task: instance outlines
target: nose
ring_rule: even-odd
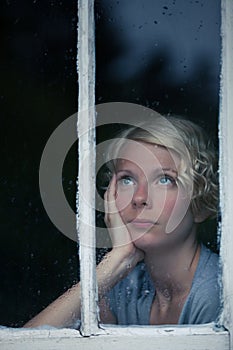
[[[138,208],[151,206],[151,202],[149,198],[148,184],[146,183],[147,184],[138,185],[137,188],[136,188],[132,198],[132,203],[133,207]]]

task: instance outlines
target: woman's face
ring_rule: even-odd
[[[143,248],[152,247],[156,244],[160,244],[168,240],[172,241],[186,238],[192,231],[194,226],[192,214],[189,209],[190,200],[184,190],[178,184],[177,178],[180,161],[178,155],[170,150],[160,146],[142,142],[128,140],[121,149],[116,165],[117,188],[116,191],[116,204],[122,219],[124,223],[127,227],[135,244]]]

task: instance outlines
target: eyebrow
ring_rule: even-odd
[[[158,168],[160,169],[156,169],[154,172],[159,174],[168,172],[172,172],[173,173],[177,176],[178,176],[178,171],[172,168]],[[131,170],[127,169],[118,169],[120,170],[115,169],[116,171],[116,173],[124,172],[129,174],[132,175],[133,175],[133,172]]]
[[[164,172],[170,172],[168,171],[175,173],[177,175],[178,175],[178,171],[174,169],[170,168],[162,168],[161,170]]]
[[[115,170],[116,174],[117,174],[122,172],[127,173],[131,175],[133,175],[133,172],[131,170],[125,169],[118,169],[120,170],[116,169]]]

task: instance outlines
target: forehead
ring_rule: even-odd
[[[180,158],[176,152],[159,145],[142,142],[131,140],[126,140],[126,141],[119,151],[118,158],[116,165],[117,169],[124,167],[131,166],[137,166],[144,169],[155,168],[167,168],[167,169],[171,168],[177,170],[180,162]]]

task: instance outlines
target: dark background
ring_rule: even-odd
[[[1,197],[0,212],[0,230],[1,234],[0,257],[1,270],[0,275],[0,324],[6,326],[19,327],[70,286],[78,279],[78,263],[76,243],[67,238],[54,227],[44,210],[39,191],[38,174],[41,154],[50,135],[61,122],[77,111],[78,93],[78,78],[76,70],[77,24],[77,2],[72,0],[62,1],[20,1],[1,1],[0,22],[1,53],[0,57],[1,157],[0,188]],[[138,103],[147,106],[165,114],[171,113],[184,115],[203,125],[212,136],[216,137],[217,131],[219,96],[220,49],[220,2],[216,0],[201,1],[97,0],[95,4],[96,16],[96,103],[119,101]],[[63,178],[64,191],[71,206],[75,208],[75,185],[77,173],[76,144],[68,154],[64,165]],[[104,129],[98,131],[98,140],[103,140],[110,131]]]

